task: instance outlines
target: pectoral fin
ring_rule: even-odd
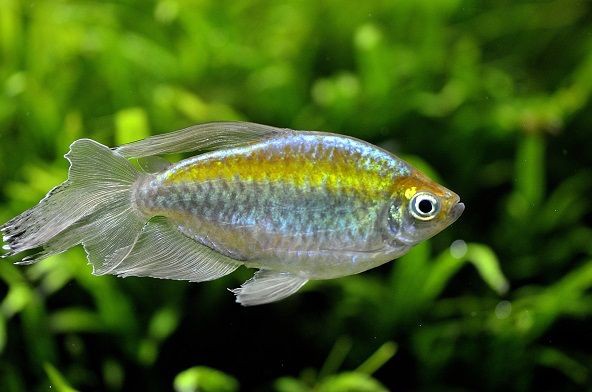
[[[236,296],[236,302],[244,306],[258,305],[278,301],[287,297],[293,294],[301,288],[308,280],[305,278],[286,272],[278,272],[266,270],[259,270],[252,278],[247,281],[239,288],[231,290]]]

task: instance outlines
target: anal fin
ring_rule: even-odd
[[[308,279],[286,272],[278,272],[267,270],[258,270],[252,278],[247,281],[239,288],[231,290],[236,296],[236,302],[244,306],[249,306],[269,303],[281,300],[297,292],[302,286],[308,282]]]
[[[167,279],[184,280],[196,282],[212,280],[222,277],[232,272],[242,264],[238,261],[227,257],[189,238],[183,234],[164,217],[158,217],[151,220],[144,228],[138,240],[129,253],[117,267],[109,272],[122,277],[131,276],[143,276]]]

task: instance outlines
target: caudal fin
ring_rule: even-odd
[[[78,244],[83,244],[89,260],[93,266],[95,274],[105,274],[116,268],[132,249],[149,218],[140,213],[133,204],[132,199],[133,187],[141,173],[123,156],[107,147],[90,139],[82,139],[74,142],[66,156],[70,163],[68,180],[49,192],[39,204],[1,226],[2,240],[7,244],[2,247],[9,252],[2,257],[17,255],[25,251],[35,249],[38,253],[24,258],[20,263],[29,264],[38,261],[50,255],[60,253]]]

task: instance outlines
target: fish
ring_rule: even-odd
[[[16,256],[28,251],[34,252],[15,264],[31,264],[81,244],[95,275],[137,276],[198,282],[214,280],[229,274],[241,266],[258,269],[253,276],[233,292],[237,302],[245,306],[257,305],[279,301],[295,293],[309,281],[332,279],[364,272],[402,256],[415,245],[437,234],[459,218],[465,207],[457,194],[437,183],[392,153],[362,140],[334,133],[314,131],[300,131],[245,122],[216,122],[201,124],[111,148],[90,139],[75,140],[65,157],[70,163],[67,180],[53,189],[35,206],[0,226],[5,257]],[[172,163],[165,159],[166,155],[195,152],[195,156]]]

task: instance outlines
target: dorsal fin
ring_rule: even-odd
[[[127,158],[137,158],[156,155],[179,153],[194,151],[209,151],[222,148],[238,147],[273,138],[277,136],[293,132],[292,130],[279,128],[248,122],[215,122],[192,126],[177,131],[154,136],[114,148],[117,152]]]

